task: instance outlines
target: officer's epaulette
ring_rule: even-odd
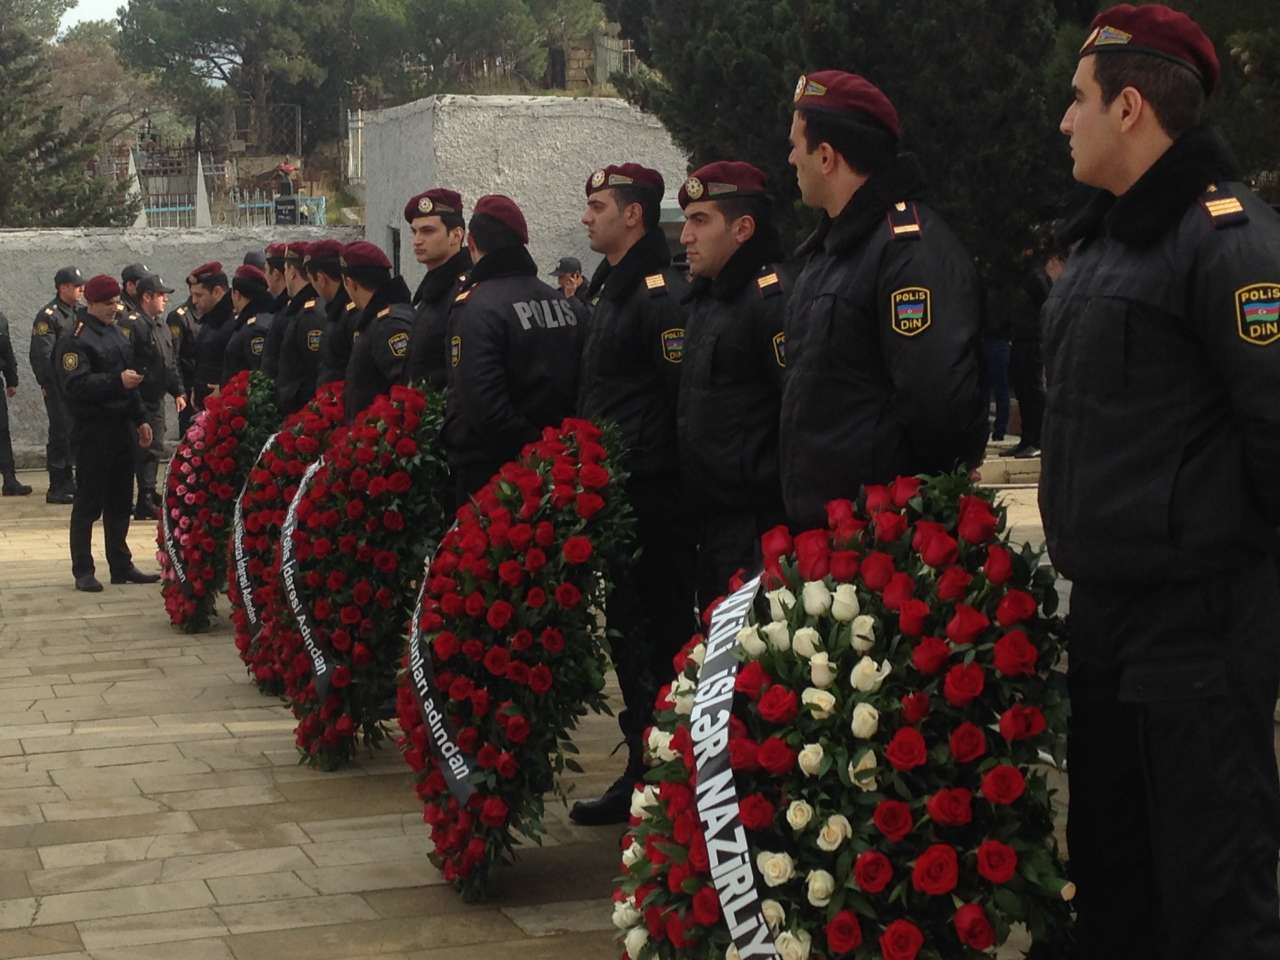
[[[186,311],[186,307],[182,306],[177,308],[176,313],[180,316],[185,316]]]
[[[52,316],[55,312],[52,307],[46,307],[44,311],[46,315]]]
[[[762,269],[756,280],[757,289],[762,297],[772,297],[780,294],[784,291],[781,280],[775,267],[771,265],[765,265]]]
[[[257,315],[254,316],[247,319],[245,325],[250,326],[256,324],[257,319]]]
[[[78,321],[72,336],[79,337],[85,325],[83,321]]]
[[[470,297],[472,288],[469,287],[462,290],[456,295],[454,303],[457,304],[463,303]]]
[[[916,204],[912,202],[897,202],[890,207],[887,217],[891,235],[895,240],[919,240],[922,233],[918,210]]]
[[[307,301],[303,305],[303,309],[309,309],[313,308],[316,304],[316,300],[312,299]]]
[[[1199,201],[1216,229],[1247,223],[1249,218],[1240,200],[1229,191],[1211,183]]]
[[[391,313],[391,306],[386,306],[381,310],[377,313],[375,318],[380,319],[387,316]]]
[[[644,276],[644,281],[651,297],[665,296],[667,292],[665,277],[660,273],[656,273]]]
[[[346,304],[345,311],[348,312],[358,309],[354,301],[350,301]]]

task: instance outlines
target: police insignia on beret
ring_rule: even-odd
[[[704,187],[701,181],[695,177],[690,177],[686,180],[685,187],[685,192],[691,200],[697,200],[701,198],[704,192]]]
[[[600,169],[593,174],[591,180],[592,186],[596,188],[600,187],[605,184],[606,174],[604,170]]]
[[[427,214],[431,213],[433,206],[432,200],[428,197],[422,197],[418,202],[417,207],[420,213]]]
[[[797,83],[794,95],[794,100],[798,101],[804,97],[809,96],[819,97],[825,95],[827,91],[827,86],[809,79],[806,75],[801,75]]]
[[[63,354],[62,361],[62,366],[64,370],[70,372],[78,368],[79,364],[79,355],[73,352],[68,352]]]

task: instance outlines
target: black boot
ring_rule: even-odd
[[[628,823],[635,786],[642,781],[645,769],[642,748],[637,744],[629,752],[629,761],[623,774],[597,799],[576,802],[570,812],[570,818],[574,823],[585,826],[598,826]]]
[[[159,574],[150,574],[142,572],[135,566],[130,566],[128,570],[118,574],[113,573],[110,579],[112,584],[116,585],[125,584],[150,584],[158,582],[161,578]]]
[[[26,496],[32,494],[32,488],[28,485],[22,484],[18,479],[12,467],[4,475],[3,486],[0,490],[3,496]]]
[[[56,468],[50,467],[48,471],[50,482],[48,491],[46,495],[46,504],[69,505],[74,503],[74,490],[68,489],[66,477],[70,474],[69,468]]]
[[[149,521],[157,519],[159,514],[156,504],[154,491],[140,491],[133,516],[134,520]]]

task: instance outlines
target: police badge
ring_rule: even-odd
[[[433,201],[428,197],[422,197],[418,202],[418,209],[421,214],[429,214],[433,209]]]
[[[704,192],[704,188],[702,183],[697,177],[690,177],[686,180],[685,187],[685,191],[690,200],[696,201],[701,198]]]

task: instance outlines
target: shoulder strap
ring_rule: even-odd
[[[900,201],[891,206],[887,215],[887,219],[891,235],[894,240],[920,240],[922,231],[917,205],[913,202]]]
[[[1249,218],[1240,200],[1229,189],[1211,183],[1200,199],[1201,208],[1207,213],[1216,230],[1249,222]]]
[[[757,289],[762,299],[779,295],[784,291],[780,276],[775,266],[771,264],[766,264],[761,269],[756,281]]]
[[[654,298],[668,295],[667,286],[665,276],[661,273],[655,273],[644,276],[644,282],[649,292],[650,297]]]

